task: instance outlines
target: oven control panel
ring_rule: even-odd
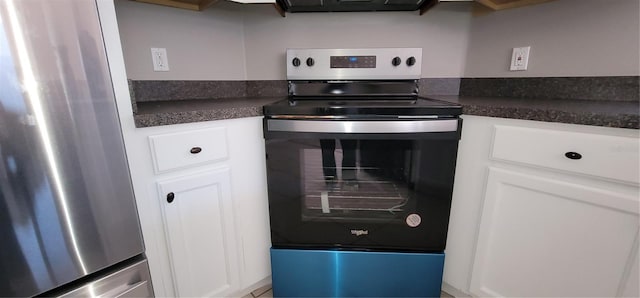
[[[376,68],[376,56],[330,56],[330,68]]]
[[[287,80],[396,80],[417,79],[421,78],[422,60],[422,48],[371,48],[369,49],[287,49],[286,57],[287,61]]]

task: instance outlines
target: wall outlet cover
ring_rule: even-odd
[[[151,48],[152,59],[154,71],[169,71],[169,67],[167,53],[166,48]]]
[[[527,70],[530,50],[530,46],[525,47],[513,48],[510,69],[512,71],[516,71]]]

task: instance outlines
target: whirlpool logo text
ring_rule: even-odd
[[[369,231],[367,230],[351,230],[351,234],[354,235],[358,236],[367,235],[369,234]]]

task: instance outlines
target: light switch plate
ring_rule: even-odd
[[[166,48],[151,48],[152,59],[154,71],[169,71],[169,66]]]
[[[530,46],[525,47],[513,48],[511,61],[510,70],[513,71],[527,70],[530,50]]]

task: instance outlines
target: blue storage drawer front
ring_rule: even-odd
[[[271,257],[273,288],[274,297],[440,297],[444,259],[444,253],[414,253],[313,250],[279,249],[271,248]]]

